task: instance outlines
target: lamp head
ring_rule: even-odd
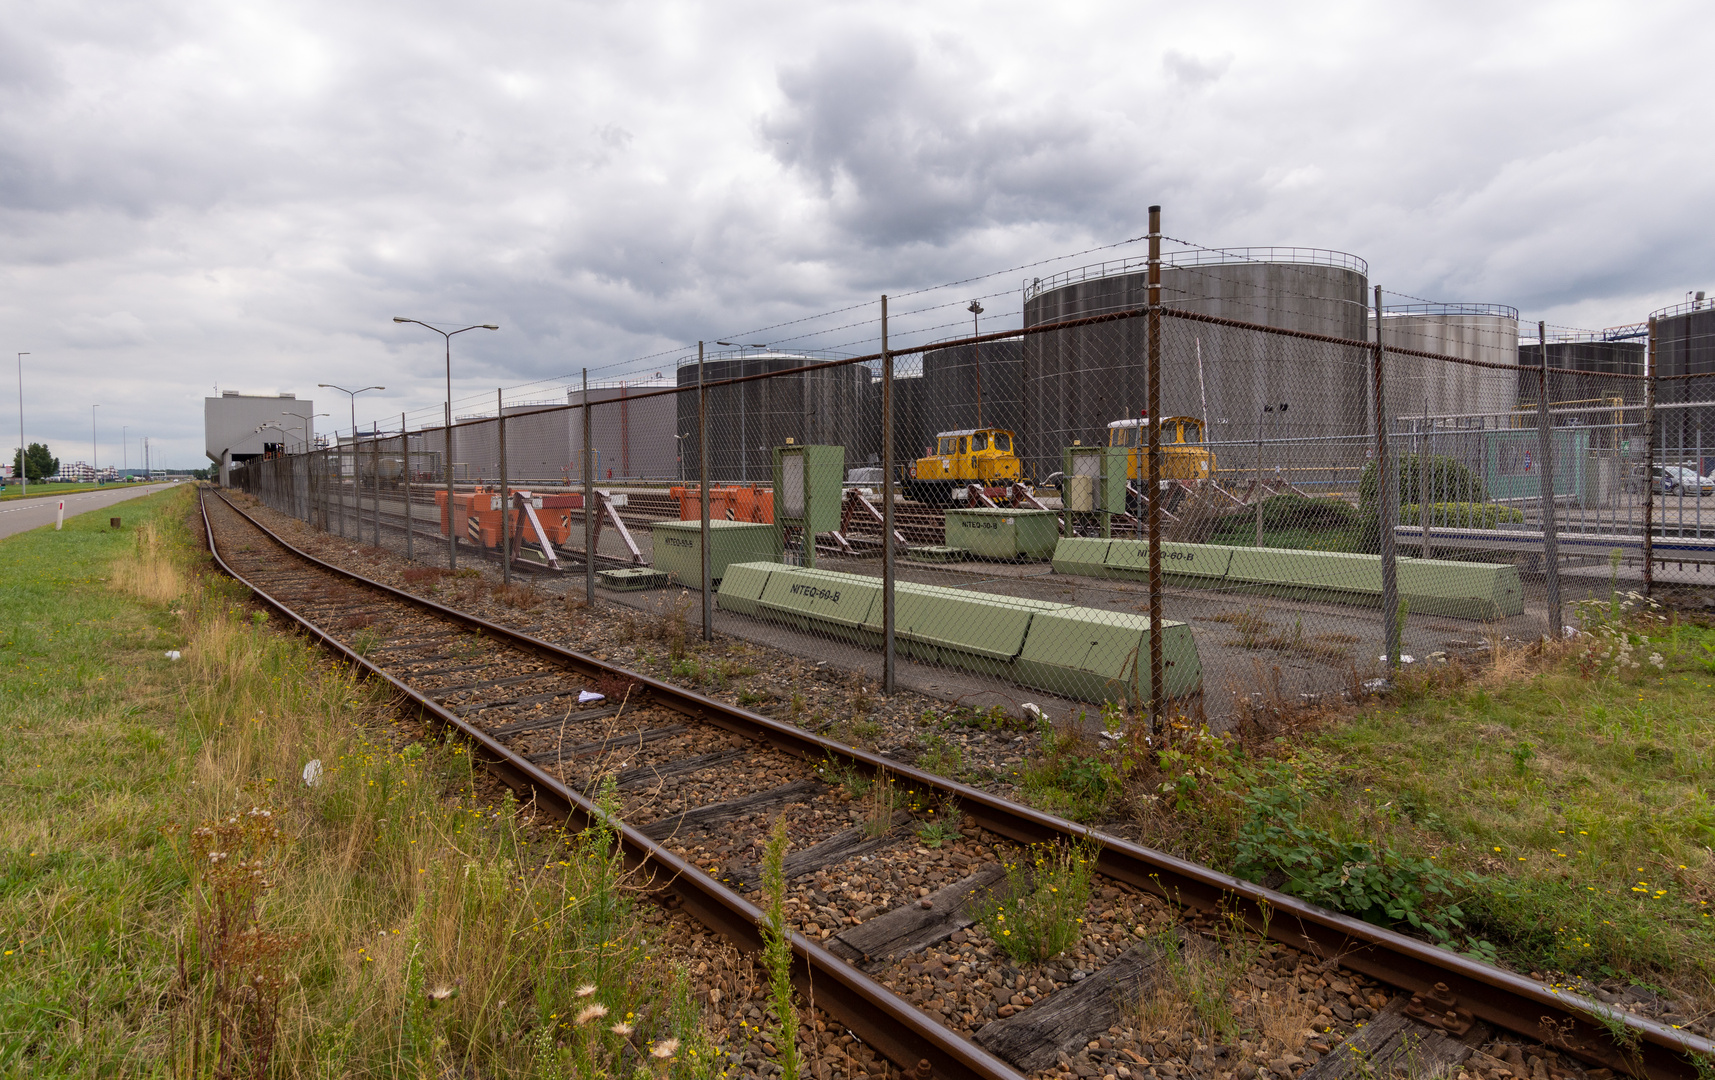
[[[392,321],[396,323],[404,323],[412,321],[402,317],[393,317]]]
[[[498,325],[492,324],[482,324],[481,328],[489,330],[497,330],[499,329]]]

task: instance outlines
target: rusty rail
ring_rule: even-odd
[[[1648,1080],[1698,1080],[1702,1075],[1697,1058],[1715,1062],[1715,1042],[1655,1021],[1635,1016],[1282,893],[1051,815],[582,654],[324,563],[296,549],[234,505],[256,528],[301,559],[426,611],[462,623],[591,677],[618,673],[640,685],[654,703],[814,761],[836,756],[871,774],[884,769],[898,781],[957,798],[962,813],[991,831],[1024,844],[1086,837],[1099,845],[1098,872],[1184,906],[1237,913],[1257,932],[1430,1001],[1495,1025],[1596,1064]],[[928,1059],[936,1076],[1017,1076],[1010,1066],[938,1025],[806,938],[793,934],[793,947],[804,978],[814,968],[817,1002],[840,1016],[864,1040],[895,1061]],[[699,918],[746,948],[757,948],[759,909],[629,827],[621,828],[628,859],[664,872],[670,887]],[[510,782],[533,786],[566,812],[587,823],[599,811],[575,792],[346,648],[251,585],[252,590],[343,658],[393,685],[421,711],[471,739]],[[243,582],[222,560],[221,569]]]

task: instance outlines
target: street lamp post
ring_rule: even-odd
[[[122,424],[122,466],[121,473],[128,473],[128,426]]]
[[[422,321],[403,317],[394,317],[394,323],[410,323],[423,326],[443,336],[445,342],[446,388],[445,421],[446,427],[444,477],[447,496],[446,514],[448,541],[448,569],[456,569],[456,556],[457,534],[454,524],[453,430],[451,399],[450,350],[450,337],[474,329],[499,330],[496,324],[476,324],[449,332]]]
[[[355,397],[359,394],[373,390],[384,390],[385,386],[369,386],[355,390],[351,390],[332,384],[317,384],[321,388],[330,388],[348,394],[350,402],[353,437],[352,456],[353,465],[354,511],[358,519],[358,529],[361,533],[361,490],[358,480],[357,438],[358,434],[355,419]],[[341,535],[344,535],[345,519],[343,501],[343,454],[341,454],[340,499],[340,517]]]
[[[91,463],[92,479],[98,487],[100,482],[99,476],[96,424],[96,414],[94,410],[101,406],[97,404],[92,404],[92,459]]]
[[[982,411],[982,389],[980,365],[980,344],[973,340],[973,352],[975,375],[976,399],[976,428],[983,428]],[[984,309],[979,302],[973,300],[967,309],[973,316],[973,338],[980,335],[978,318]]]
[[[305,521],[310,523],[312,516],[312,508],[314,500],[313,481],[313,460],[310,456],[311,452],[311,422],[314,417],[329,416],[329,413],[307,414],[300,414],[290,411],[282,411],[282,415],[290,416],[301,419],[304,425],[305,484]]]
[[[21,474],[22,494],[27,495],[27,445],[24,438],[24,416],[22,370],[21,362],[24,355],[31,355],[31,352],[18,352],[18,371],[20,431],[19,470]]]

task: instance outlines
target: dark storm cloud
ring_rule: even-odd
[[[866,29],[819,51],[806,61],[783,66],[778,79],[783,105],[763,118],[760,128],[776,158],[814,183],[836,221],[859,242],[873,246],[909,244],[945,245],[970,230],[997,226],[1078,220],[1087,226],[1104,226],[1119,189],[1142,180],[1128,149],[1103,137],[1091,112],[1075,108],[1050,87],[1003,86],[972,56],[950,50],[927,52],[901,34]]]

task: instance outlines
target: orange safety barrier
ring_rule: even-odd
[[[754,485],[735,485],[731,486],[710,486],[710,514],[712,519],[769,524],[774,523],[772,487]],[[669,489],[669,494],[680,502],[681,520],[701,520],[701,488],[694,486],[676,486]]]
[[[502,541],[502,520],[501,497],[498,490],[485,488],[472,492],[455,492],[452,527],[481,548],[500,548]],[[513,497],[530,497],[548,540],[556,549],[566,544],[572,535],[571,511],[581,511],[584,505],[582,494],[533,496],[527,491],[512,488]],[[539,545],[541,541],[528,517],[515,503],[511,510],[513,542]],[[441,536],[448,533],[447,491],[438,488],[434,494],[439,513]]]

